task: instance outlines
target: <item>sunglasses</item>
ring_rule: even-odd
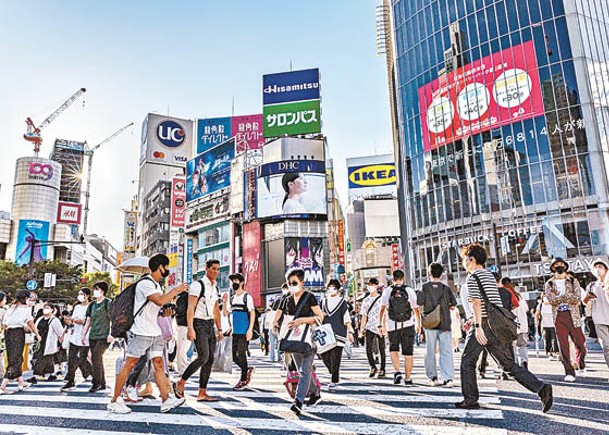
[[[300,284],[300,283],[296,281],[293,281],[289,282],[289,285],[294,286],[299,286]]]

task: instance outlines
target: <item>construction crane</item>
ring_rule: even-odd
[[[85,206],[84,211],[83,230],[82,234],[86,235],[87,233],[88,218],[89,206],[90,192],[92,171],[92,167],[94,152],[98,149],[103,145],[109,142],[118,136],[130,127],[133,126],[133,122],[123,127],[93,147],[89,149],[85,150],[85,155],[88,156],[88,166],[87,183],[85,193]]]
[[[34,144],[34,152],[37,157],[42,143],[41,131],[51,123],[62,113],[77,100],[80,96],[86,92],[86,88],[81,88],[71,96],[39,125],[37,127],[29,116],[25,121],[27,125],[27,130],[23,137],[25,140]]]

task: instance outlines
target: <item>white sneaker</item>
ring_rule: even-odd
[[[551,361],[555,361],[557,360],[554,356],[550,355],[549,357],[548,355],[548,360]]]
[[[586,373],[586,369],[580,369],[577,371],[577,375],[580,376],[584,376]]]
[[[186,399],[184,398],[179,399],[174,397],[168,397],[161,405],[160,409],[161,413],[166,413],[174,409],[179,407],[184,404]]]
[[[138,396],[137,388],[132,386],[130,386],[125,389],[125,392],[127,401],[135,403],[139,401],[144,400]]]
[[[453,380],[446,380],[442,385],[442,387],[447,388],[452,388],[454,387],[454,383]]]
[[[435,387],[440,385],[440,382],[436,379],[429,379],[428,381],[428,385],[432,387]]]
[[[127,414],[132,412],[132,410],[127,406],[126,405],[122,397],[118,397],[115,402],[110,402],[107,406],[107,410],[113,413],[122,414]]]
[[[575,376],[570,375],[566,375],[568,376],[565,376],[564,381],[567,382],[571,382],[571,383],[576,381],[576,380]]]
[[[335,383],[331,383],[329,384],[328,385],[328,391],[331,392],[336,390],[337,386]]]

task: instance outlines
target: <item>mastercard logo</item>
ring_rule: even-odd
[[[153,157],[157,159],[163,159],[165,158],[165,154],[163,152],[159,151],[155,151],[153,154]]]

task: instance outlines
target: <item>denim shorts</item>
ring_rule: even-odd
[[[150,359],[163,356],[164,346],[164,342],[162,336],[157,336],[153,337],[147,336],[137,335],[130,333],[128,335],[128,343],[126,353],[126,357],[132,357],[139,358],[148,353],[150,358]]]

